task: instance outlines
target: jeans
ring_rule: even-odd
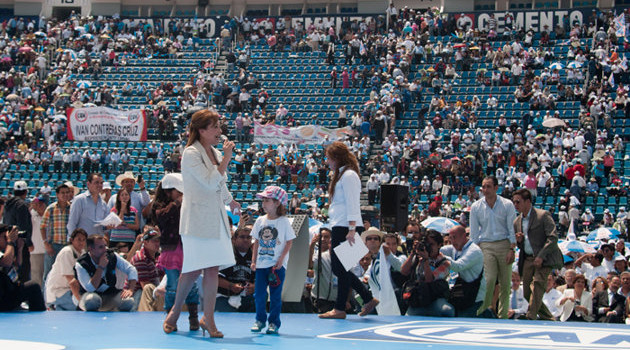
[[[76,311],[77,307],[74,303],[72,299],[72,295],[71,291],[67,291],[65,294],[55,300],[52,304],[55,308],[55,310],[62,311]]]
[[[407,311],[406,315],[411,316],[421,316],[444,317],[455,317],[455,310],[453,306],[447,302],[446,298],[439,298],[426,307],[409,307]]]
[[[170,270],[166,269],[165,272],[167,279],[165,299],[164,308],[166,310],[170,310],[174,304],[178,282],[181,271],[174,269]],[[197,284],[195,283],[190,291],[187,296],[185,302],[187,304],[199,304],[199,298]]]
[[[256,309],[256,321],[266,324],[267,321],[279,328],[281,324],[280,317],[282,306],[281,294],[286,271],[284,267],[276,271],[281,283],[278,286],[274,287],[269,286],[270,298],[270,308],[268,317],[266,312],[267,292],[267,288],[269,284],[269,274],[271,273],[272,268],[256,268],[255,292],[254,294]]]

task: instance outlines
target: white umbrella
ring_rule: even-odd
[[[91,87],[91,83],[83,80],[84,81],[80,81],[77,83],[77,87],[82,89],[86,88],[90,88]]]
[[[564,68],[564,67],[561,63],[557,62],[552,64],[548,67],[552,70],[556,69],[560,70]]]
[[[568,69],[569,68],[577,69],[582,67],[582,63],[578,61],[573,61],[567,64]]]
[[[566,122],[558,118],[547,118],[549,119],[545,119],[542,124],[545,127],[551,128],[558,127],[564,127],[566,126]]]
[[[587,237],[588,242],[589,241],[593,240],[610,239],[616,238],[620,235],[620,231],[617,230],[613,228],[603,227],[598,228],[598,229],[591,231]]]
[[[457,221],[444,217],[431,217],[421,222],[421,225],[427,229],[431,229],[443,233],[447,233],[452,227],[460,225]]]
[[[66,121],[67,119],[66,115],[60,114],[58,115],[53,116],[53,120],[56,121]]]
[[[593,253],[597,251],[590,245],[588,243],[576,240],[568,240],[558,243],[558,246],[564,255],[566,255],[570,252],[585,253]]]

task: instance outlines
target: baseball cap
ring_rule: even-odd
[[[285,190],[277,186],[267,186],[261,193],[257,193],[256,196],[258,198],[266,198],[278,200],[282,205],[287,206],[288,202],[288,196]]]
[[[28,184],[24,181],[16,181],[13,187],[14,191],[21,191],[28,190]]]
[[[184,192],[183,187],[183,178],[181,173],[169,173],[164,176],[161,181],[163,190],[164,189],[175,189],[182,193]]]

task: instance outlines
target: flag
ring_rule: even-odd
[[[614,88],[615,84],[614,75],[611,73],[609,77],[608,82],[612,88],[613,86]]]
[[[376,285],[377,288],[371,288],[373,293],[374,298],[378,299],[380,302],[376,307],[379,316],[383,316],[384,315],[397,316],[401,315],[392,284],[390,270],[390,266],[388,262],[382,246],[379,248],[379,258],[375,261],[371,272],[372,286]]]
[[[617,33],[615,33],[617,37],[625,37],[625,26],[626,28],[625,21],[625,17],[623,13],[616,17],[615,17],[614,21],[616,32]]]
[[[567,232],[567,239],[570,240],[576,240],[577,238],[575,233],[574,220],[571,220],[570,225]]]

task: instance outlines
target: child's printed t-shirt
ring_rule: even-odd
[[[268,219],[266,214],[258,218],[255,223],[252,230],[252,235],[259,243],[256,265],[257,268],[268,268],[274,266],[280,257],[287,242],[296,238],[295,233],[289,220],[285,215],[273,220]],[[289,259],[289,254],[287,254],[283,262],[285,270]]]

